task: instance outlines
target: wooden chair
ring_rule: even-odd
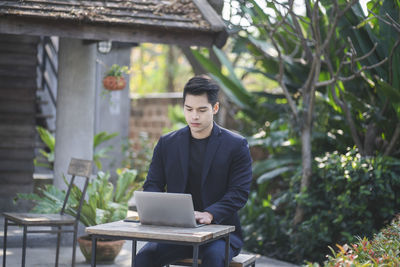
[[[229,267],[249,267],[247,266],[255,267],[256,255],[250,254],[242,254],[242,253],[233,258],[229,265]],[[173,265],[182,266],[192,266],[193,262],[193,260],[188,258],[189,259],[180,260],[176,262],[173,263]],[[201,260],[199,260],[199,264],[201,267]]]
[[[78,224],[81,210],[89,179],[92,169],[92,161],[72,158],[68,170],[68,174],[72,176],[63,204],[60,214],[45,214],[23,213],[3,213],[5,220],[4,226],[3,267],[6,267],[6,256],[7,234],[8,226],[18,226],[23,227],[22,266],[25,266],[27,235],[29,233],[48,233],[57,234],[57,240],[56,259],[55,266],[58,266],[59,253],[61,238],[61,233],[71,232],[73,233],[72,266],[74,267],[75,263],[77,239]],[[82,196],[80,200],[78,209],[75,217],[65,214],[64,213],[70,194],[71,189],[74,184],[75,176],[79,176],[85,178],[84,186],[82,192]],[[55,230],[29,230],[28,232],[28,227],[36,227],[50,226],[58,228]],[[62,229],[65,225],[68,229]]]

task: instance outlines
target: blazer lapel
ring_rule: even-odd
[[[211,165],[212,161],[220,143],[219,135],[220,131],[220,129],[216,123],[214,123],[211,135],[207,145],[202,173],[202,183],[201,181],[202,187],[204,184]]]
[[[188,162],[189,158],[189,131],[189,127],[187,127],[181,132],[179,140],[179,153],[181,165],[183,173],[183,184],[184,186],[183,191],[185,190],[187,182],[188,176],[188,172],[189,166]]]

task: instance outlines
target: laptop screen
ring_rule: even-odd
[[[194,210],[191,194],[172,193],[134,191],[134,196],[140,221],[143,224],[166,226],[185,227],[195,227],[199,226],[196,222],[194,215]]]

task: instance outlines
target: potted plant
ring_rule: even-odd
[[[53,169],[54,161],[55,142],[55,138],[53,134],[46,129],[38,125],[36,128],[40,138],[45,145],[46,145],[46,149],[40,149],[39,152],[42,157],[47,161],[45,162],[41,161],[39,157],[35,158],[34,161],[35,166],[39,166],[47,168],[51,170]],[[112,146],[110,145],[102,148],[98,148],[99,145],[117,136],[119,133],[113,133],[109,134],[104,131],[98,133],[94,136],[93,143],[93,161],[99,170],[102,168],[101,158],[108,158],[108,152],[112,150]]]
[[[128,200],[132,197],[133,193],[138,187],[135,181],[137,174],[137,170],[120,169],[116,171],[118,175],[115,188],[109,180],[110,174],[99,171],[95,179],[90,180],[87,190],[86,198],[83,204],[80,216],[80,220],[86,227],[116,221],[121,220],[127,217],[128,207]],[[44,189],[39,189],[39,193],[27,194],[17,194],[17,198],[33,200],[36,204],[31,212],[40,213],[56,213],[61,210],[65,196],[65,192],[52,185],[46,185]],[[125,240],[98,240],[97,244],[96,261],[101,262],[113,262],[120,251]],[[75,186],[71,191],[70,200],[66,208],[66,213],[75,216],[79,204],[78,200],[82,194],[81,189]],[[88,263],[91,259],[91,238],[88,236],[82,236],[77,239],[82,253],[85,257]],[[68,183],[64,177],[64,182]]]
[[[126,66],[120,66],[117,64],[113,64],[109,70],[106,73],[103,79],[103,85],[105,89],[113,91],[117,90],[121,90],[125,88],[126,84],[126,80],[124,79],[123,74],[128,72],[128,67]]]

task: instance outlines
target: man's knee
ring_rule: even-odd
[[[138,253],[135,257],[135,266],[142,267],[140,266],[145,267],[143,266],[150,267],[155,266],[154,258],[155,259],[157,259],[157,248],[155,243],[147,243]]]
[[[207,249],[203,254],[202,260],[205,264],[206,262],[209,263],[205,266],[219,266],[225,262],[225,253],[221,253],[220,251],[216,251],[211,249]]]
[[[202,261],[205,266],[224,266],[225,258],[225,241],[221,240],[218,240],[205,247],[204,248],[202,252]],[[232,259],[233,255],[232,256],[233,252],[231,247],[229,253],[229,261]]]

